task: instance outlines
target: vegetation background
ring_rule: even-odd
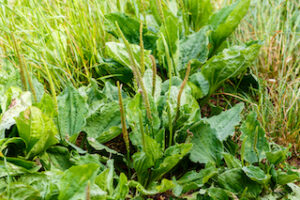
[[[24,195],[31,199],[97,199],[154,198],[223,199],[227,198],[254,199],[273,199],[285,197],[295,199],[299,198],[300,162],[300,73],[300,2],[296,0],[252,0],[249,8],[250,0],[71,0],[0,0],[0,199],[24,199]],[[19,188],[27,192],[18,192]]]
[[[100,1],[81,0],[73,1],[65,1],[55,0],[51,1],[29,0],[9,0],[15,3],[11,7],[1,3],[0,30],[0,53],[1,59],[0,67],[9,60],[17,66],[22,65],[28,66],[29,72],[35,73],[40,79],[44,79],[45,83],[49,82],[49,76],[53,80],[56,91],[60,91],[66,84],[65,80],[70,79],[76,87],[88,83],[92,77],[91,73],[101,61],[101,57],[105,54],[104,47],[106,41],[113,40],[112,36],[104,31],[101,10],[105,13],[105,9],[115,9],[119,1],[115,0],[110,1],[110,8],[101,7]],[[299,47],[300,37],[300,3],[296,0],[252,0],[250,10],[233,35],[228,41],[229,43],[240,44],[250,40],[263,40],[264,44],[257,62],[252,67],[252,72],[258,79],[261,85],[258,99],[253,99],[249,95],[237,93],[239,99],[248,103],[249,109],[257,111],[259,120],[270,137],[277,142],[286,146],[291,145],[293,154],[299,157],[300,145],[300,114],[299,110],[300,98],[300,83],[299,68],[300,51]],[[216,8],[220,8],[233,2],[232,0],[212,0]],[[221,93],[220,98],[228,98],[229,96]],[[98,80],[101,85],[101,80],[109,77],[100,77]]]

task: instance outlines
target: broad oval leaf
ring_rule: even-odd
[[[210,118],[206,118],[203,120],[209,123],[211,127],[214,127],[217,131],[217,136],[220,141],[224,141],[229,136],[233,136],[235,131],[235,126],[239,125],[239,124],[241,120],[240,115],[243,109],[244,109],[244,105],[243,103],[239,103],[230,109],[222,112],[218,115],[216,115]]]
[[[62,93],[57,97],[58,105],[58,121],[59,129],[60,133],[63,138],[67,138],[71,137],[80,133],[86,122],[86,118],[88,114],[88,106],[84,97],[82,97],[78,91],[72,86],[68,85]]]
[[[216,29],[213,33],[213,40],[217,48],[235,29],[246,14],[250,5],[251,0],[240,0],[229,6],[222,9],[211,17],[209,23],[210,24]]]
[[[82,165],[74,166],[65,171],[59,183],[60,193],[59,192],[58,200],[65,200],[78,199],[77,195],[81,195],[85,193],[86,189],[87,184],[88,186],[88,181],[92,179],[96,174],[99,167],[99,165],[95,164],[84,164],[86,165]]]
[[[251,166],[243,167],[242,169],[247,176],[252,180],[259,183],[260,184],[265,184],[269,181],[270,177],[270,175],[266,175],[263,170],[256,166],[250,165]]]
[[[190,153],[190,157],[191,161],[201,163],[215,162],[218,166],[219,165],[222,158],[223,146],[222,141],[221,143],[217,137],[217,131],[210,126],[209,124],[202,122],[195,124],[189,131],[193,134],[193,136],[191,142],[193,145],[193,147]]]
[[[21,113],[19,117],[15,119],[19,133],[20,137],[26,142],[27,147],[26,149],[27,153],[27,157],[32,157],[41,153],[49,147],[57,142],[56,136],[58,132],[56,126],[51,118],[44,114],[37,108],[32,106],[28,108],[28,109]]]
[[[201,72],[206,80],[209,82],[210,89],[209,90],[209,95],[219,88],[227,79],[235,77],[248,68],[257,57],[261,45],[257,43],[247,46],[235,46],[225,50],[219,54],[209,59],[201,68]]]
[[[246,121],[244,121],[241,127],[242,134],[241,139],[243,140],[242,149],[241,155],[243,159],[250,163],[253,163],[258,162],[265,158],[266,158],[266,154],[269,150],[269,144],[265,136],[265,133],[258,120],[257,121],[257,116],[255,112],[251,112],[247,117]]]

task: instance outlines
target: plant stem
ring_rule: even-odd
[[[19,61],[20,70],[20,74],[22,83],[23,90],[27,91],[28,90],[26,81],[26,77],[24,67],[20,54],[18,46],[14,36],[12,32],[11,31],[11,36],[13,41],[14,47],[16,51],[17,56]]]
[[[56,95],[55,88],[52,77],[50,73],[46,63],[44,59],[42,59],[47,75],[50,87],[50,92],[51,90],[52,97],[54,101],[56,113],[58,114],[58,105]]]
[[[152,81],[152,97],[154,98],[156,87],[156,79],[157,69],[156,62],[154,56],[150,55],[150,58],[152,62],[152,74],[153,72]]]
[[[144,75],[145,69],[145,64],[144,51],[143,36],[143,24],[141,20],[140,22],[140,30],[139,28],[140,34],[140,48],[141,56],[140,60],[141,70],[141,74]]]
[[[116,25],[119,33],[123,40],[128,51],[130,60],[135,77],[137,80],[137,81],[141,88],[143,93],[143,97],[146,109],[148,119],[152,122],[152,117],[151,113],[149,100],[148,97],[147,92],[144,85],[141,74],[137,65],[134,58],[133,52],[129,43],[126,39],[117,22],[116,21]]]
[[[177,104],[176,113],[174,121],[174,125],[179,117],[180,111],[181,98],[182,94],[182,93],[186,84],[188,80],[189,75],[191,67],[190,61],[187,66],[187,68],[186,72],[185,77],[181,85],[180,90],[177,97]]]
[[[129,163],[130,157],[130,151],[129,140],[126,124],[125,113],[123,105],[121,90],[121,87],[119,81],[117,83],[118,90],[119,102],[121,117],[121,121],[123,137],[126,147],[127,153],[127,157]]]
[[[27,78],[29,86],[35,102],[37,102],[37,98],[35,90],[33,85],[32,80],[27,68],[26,62],[24,61],[24,68],[26,73]],[[24,60],[25,60],[24,57],[22,57],[23,59]]]

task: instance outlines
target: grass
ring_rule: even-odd
[[[27,71],[35,73],[39,78],[47,83],[53,82],[52,89],[58,91],[65,86],[68,79],[76,86],[88,83],[92,76],[92,71],[105,55],[104,47],[109,35],[104,30],[103,14],[111,10],[116,10],[121,1],[89,1],[85,0],[67,1],[14,0],[9,1],[0,0],[0,57],[9,60],[16,66],[24,66]],[[293,144],[293,151],[299,155],[300,145],[299,131],[300,123],[300,114],[299,110],[300,102],[299,53],[300,55],[299,42],[300,20],[299,9],[300,3],[296,0],[285,1],[281,0],[253,0],[249,12],[230,41],[236,44],[251,40],[264,40],[265,44],[258,61],[252,68],[252,72],[259,78],[260,86],[258,100],[251,100],[250,107],[258,112],[259,119],[266,131],[275,141],[285,145]],[[232,2],[232,0],[215,0],[217,8]],[[18,51],[21,56],[16,56]]]
[[[16,0],[9,3],[6,1],[0,1],[0,6],[1,10],[0,15],[0,41],[2,54],[7,56],[17,66],[20,59],[13,59],[16,50],[13,46],[12,38],[15,38],[16,42],[23,57],[23,61],[28,67],[42,78],[47,79],[47,73],[43,63],[47,64],[56,87],[58,90],[64,86],[66,80],[71,80],[74,85],[77,86],[87,81],[91,78],[91,70],[100,60],[103,55],[103,50],[105,39],[107,35],[103,28],[102,10],[106,9],[103,2],[99,1],[86,1],[82,0],[74,1],[62,1],[56,0],[50,1],[28,0]]]
[[[271,1],[267,0],[254,0],[248,14],[241,23],[238,29],[232,38],[232,43],[240,43],[251,40],[263,40],[264,44],[259,59],[256,64],[252,66],[252,71],[258,78],[261,86],[259,90],[259,97],[257,101],[253,99],[251,104],[252,109],[256,110],[259,116],[259,119],[267,133],[271,137],[277,142],[286,146],[292,143],[294,153],[299,156],[300,150],[300,114],[299,110],[300,104],[300,59],[299,61],[300,53],[300,11],[299,9],[300,5],[299,1],[293,0],[288,1],[276,0]],[[223,3],[228,3],[228,1],[223,1]]]

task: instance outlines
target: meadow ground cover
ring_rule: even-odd
[[[235,1],[215,0],[123,0],[102,1],[16,0],[9,1],[1,0],[0,5],[0,104],[0,198],[5,199],[165,199],[300,199],[299,178],[299,36],[300,25],[299,3],[295,1],[239,0]]]

